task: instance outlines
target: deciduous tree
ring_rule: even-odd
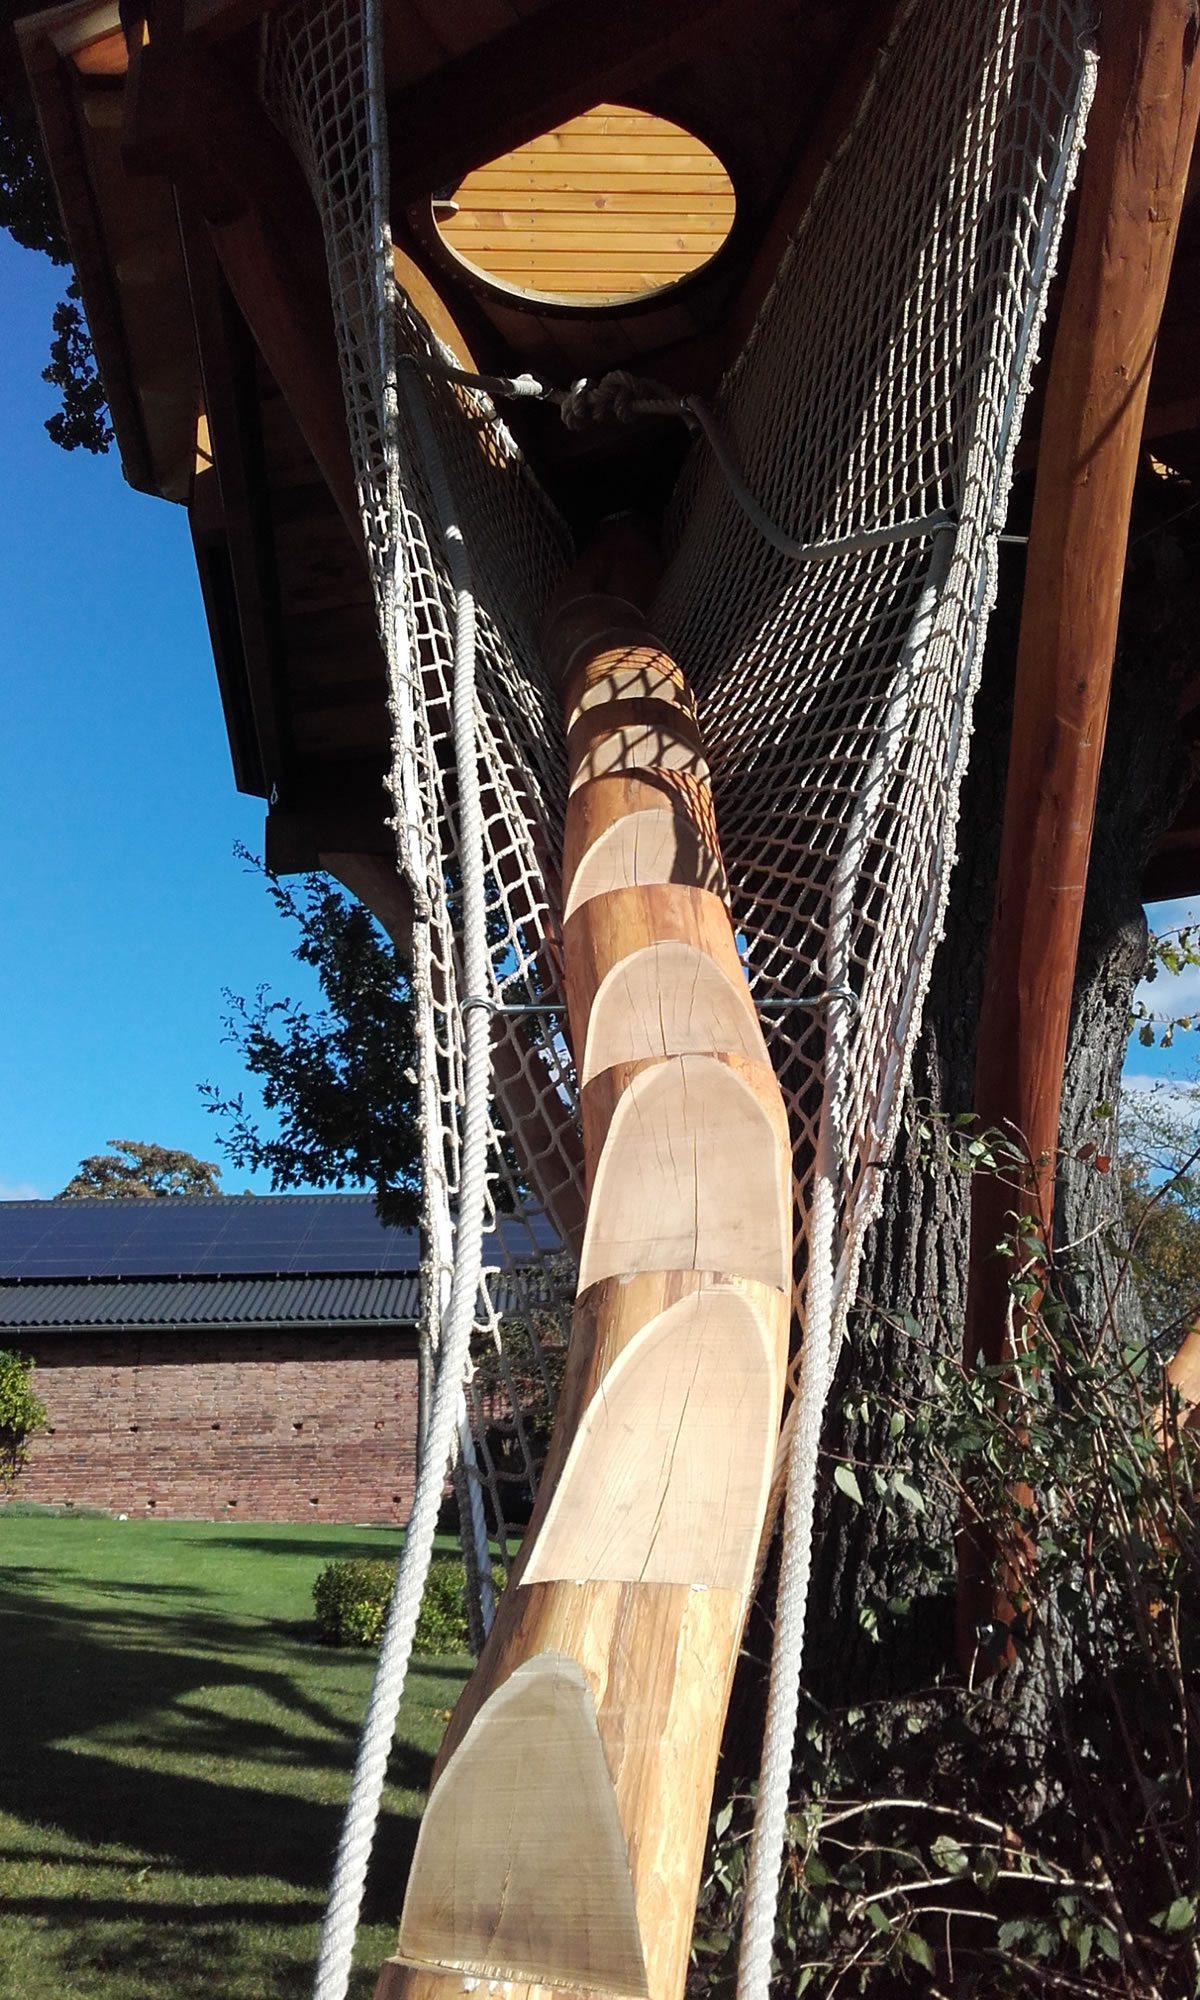
[[[28,1441],[46,1422],[47,1410],[32,1387],[33,1361],[8,1349],[0,1353],[0,1488],[10,1488],[28,1460]]]
[[[266,1109],[279,1119],[275,1136],[263,1132],[240,1092],[227,1096],[211,1083],[200,1086],[210,1111],[224,1122],[219,1142],[235,1166],[268,1172],[276,1190],[308,1186],[373,1188],[380,1218],[389,1223],[413,1227],[418,1219],[420,1141],[417,1121],[414,1040],[407,974],[395,948],[366,909],[322,875],[309,875],[297,889],[266,873],[267,890],[279,913],[299,928],[294,957],[316,973],[324,1004],[317,1012],[262,988],[250,999],[228,993],[227,1036],[258,1083]]]
[[[86,1157],[69,1183],[54,1198],[61,1200],[84,1198],[145,1198],[179,1196],[211,1196],[219,1194],[220,1166],[200,1160],[190,1153],[135,1140],[107,1140],[109,1152]]]

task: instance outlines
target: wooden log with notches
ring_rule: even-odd
[[[566,987],[582,1102],[589,1203],[566,1378],[536,1515],[489,1640],[447,1732],[412,1864],[397,1954],[381,1971],[375,2000],[441,2000],[473,1981],[677,2000],[683,1989],[720,1738],[762,1530],[783,1397],[791,1298],[792,1186],[788,1122],[735,945],[695,704],[683,673],[646,628],[647,561],[634,530],[614,524],[576,568],[551,613],[546,642],[565,705],[571,771],[564,872]]]

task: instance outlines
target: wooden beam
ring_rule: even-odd
[[[691,53],[702,23],[732,0],[559,0],[390,98],[388,108],[393,209],[399,209],[439,188],[456,186],[464,175],[602,101],[618,101],[666,65]]]
[[[1031,1210],[1050,1231],[1062,1083],[1081,917],[1106,720],[1133,486],[1153,357],[1200,107],[1195,0],[1108,0],[1103,14],[1097,91],[1084,154],[1076,233],[1048,383],[1018,653],[1014,715],[994,922],[990,946],[976,1070],[976,1109],[984,1126],[1006,1126],[1024,1138],[1034,1164],[1027,1183],[1015,1189],[994,1176],[979,1175],[974,1184],[966,1360],[998,1364],[1005,1356],[1009,1304],[1007,1263],[993,1251],[1012,1209]],[[1004,1598],[993,1604],[987,1537],[961,1537],[959,1646],[966,1671],[978,1662],[977,1624],[1007,1617]]]
[[[245,82],[203,48],[186,45],[181,36],[165,33],[133,53],[123,151],[130,172],[166,173],[205,221],[227,283],[314,456],[356,544],[361,542],[361,527],[337,354],[322,233],[312,200],[295,159]]]
[[[753,1575],[777,1438],[790,1322],[792,1193],[788,1120],[737,956],[690,690],[642,621],[637,553],[616,529],[572,577],[550,625],[549,653],[563,689],[572,777],[566,840],[566,975],[573,1044],[582,1055],[584,1144],[590,1195],[566,1382],[533,1525],[478,1668],[450,1724],[410,1874],[397,1958],[382,1969],[376,2000],[452,2000],[466,1977],[511,1982],[513,2000],[556,1987],[678,2000],[683,1988],[721,1730]],[[588,854],[628,817],[665,823],[624,847],[616,867],[588,871]],[[570,1797],[570,1844],[553,1803]],[[663,761],[643,754],[656,734]]]
[[[180,202],[180,225],[201,369],[206,423],[220,498],[219,519],[205,518],[194,495],[190,516],[239,787],[263,795],[286,796],[287,784],[280,612],[257,397],[253,341],[224,282],[212,245],[200,219]],[[229,609],[222,601],[221,571],[227,564],[240,644],[240,663],[232,659],[224,628]]]
[[[722,330],[726,366],[732,363],[748,338],[789,243],[804,216],[825,167],[845,133],[899,11],[900,0],[870,0],[865,10],[852,10],[845,35],[829,71],[825,87],[818,99],[819,111],[773,201],[765,229],[733,305],[724,320]]]
[[[106,255],[103,221],[98,209],[83,117],[81,79],[68,59],[60,57],[41,15],[14,25],[30,85],[46,156],[50,163],[74,270],[78,279],[126,480],[137,490],[156,494],[158,485],[143,414],[131,368],[115,280]]]

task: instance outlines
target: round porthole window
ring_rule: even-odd
[[[655,297],[701,270],[719,251],[734,224],[735,196],[729,175],[709,146],[679,126],[647,112],[605,103],[469,173],[452,193],[433,201],[434,223],[442,243],[474,281],[532,302],[590,311]]]

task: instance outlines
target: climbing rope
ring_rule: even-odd
[[[467,1011],[464,1024],[465,1070],[462,1159],[453,1278],[444,1322],[427,1440],[360,1741],[321,1935],[313,2000],[345,2000],[368,1865],[392,1743],[429,1567],[446,1472],[464,1415],[464,1384],[483,1260],[490,1094],[489,1012],[476,1006]],[[475,720],[475,610],[470,561],[442,461],[414,371],[405,366],[399,378],[408,412],[420,442],[442,529],[455,598],[454,669],[454,740],[459,786],[462,869],[464,977],[469,990],[479,993],[489,978],[482,843],[482,816]],[[490,1587],[484,1609],[490,1614]]]
[[[827,541],[801,544],[784,533],[762,507],[742,476],[734,451],[703,399],[697,394],[679,395],[657,381],[616,369],[597,379],[580,378],[568,389],[556,387],[527,372],[514,377],[474,373],[430,357],[423,364],[428,373],[496,400],[539,401],[556,406],[565,427],[577,432],[592,423],[631,422],[650,416],[679,417],[705,438],[739,508],[764,540],[778,552],[796,563],[823,562],[934,535],[951,521],[945,510]]]

